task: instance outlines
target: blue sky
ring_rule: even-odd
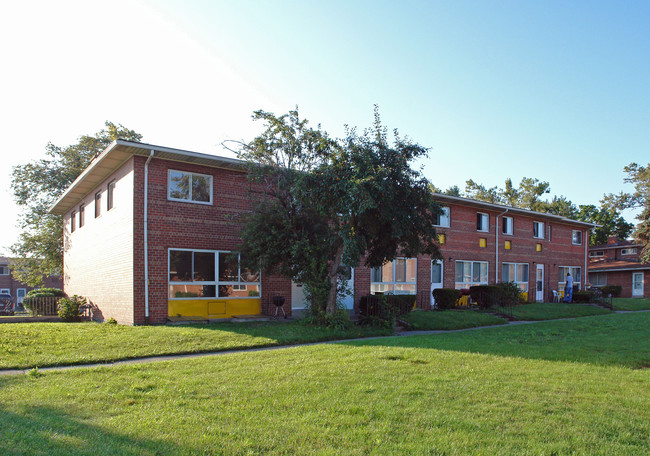
[[[597,203],[604,193],[630,189],[623,184],[623,167],[630,162],[650,162],[650,2],[326,1],[130,1],[92,2],[64,0],[57,2],[7,2],[0,7],[0,40],[14,44],[5,50],[6,70],[0,76],[0,161],[0,209],[12,224],[18,217],[7,183],[12,166],[41,157],[48,141],[61,145],[73,143],[79,135],[98,131],[106,120],[121,123],[143,134],[145,142],[223,155],[228,153],[219,146],[224,139],[251,139],[261,129],[249,117],[256,108],[282,113],[298,105],[302,115],[336,136],[342,135],[344,123],[362,128],[371,125],[374,105],[378,103],[384,123],[432,150],[428,160],[421,162],[426,176],[438,187],[461,186],[470,178],[489,186],[502,185],[506,178],[534,177],[550,182],[552,194],[563,195],[578,204]],[[0,252],[14,241],[17,231],[4,225]]]

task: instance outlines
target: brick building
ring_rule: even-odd
[[[609,238],[607,244],[594,246],[589,248],[589,281],[592,286],[618,285],[622,287],[621,297],[641,297],[650,298],[650,286],[645,286],[645,279],[650,277],[650,264],[640,262],[640,254],[643,246],[629,240],[619,241],[615,236]]]
[[[272,296],[284,295],[286,313],[305,307],[301,286],[286,279],[241,269],[237,254],[232,254],[239,241],[237,217],[250,209],[249,184],[240,160],[118,140],[97,156],[50,210],[64,217],[64,288],[67,293],[86,296],[98,308],[98,318],[113,318],[125,324],[161,323],[175,317],[223,318],[232,316],[273,312]],[[350,309],[367,293],[384,292],[417,294],[419,307],[426,308],[431,304],[431,289],[437,287],[465,288],[471,285],[507,281],[517,282],[530,300],[548,300],[552,290],[563,288],[566,272],[571,270],[577,284],[584,285],[587,256],[588,231],[593,225],[556,216],[438,194],[436,198],[446,209],[438,222],[444,260],[432,262],[429,257],[401,258],[373,270],[360,266],[350,271],[349,284],[354,294],[344,302]]]
[[[28,286],[17,280],[13,276],[9,258],[0,256],[0,294],[10,294],[17,306],[21,304],[25,296],[33,287]],[[49,276],[43,278],[43,287],[63,289],[63,281],[61,276]]]

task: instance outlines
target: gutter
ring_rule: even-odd
[[[144,275],[145,297],[145,322],[148,323],[149,319],[149,282],[148,259],[148,166],[154,155],[154,150],[151,148],[150,154],[145,164],[144,171]]]
[[[499,267],[498,269],[499,259],[499,226],[498,222],[499,218],[509,212],[509,207],[504,212],[496,216],[496,220],[495,233],[496,237],[495,248],[495,284],[498,283],[498,275]]]

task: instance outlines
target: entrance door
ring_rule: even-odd
[[[544,264],[537,264],[536,269],[536,294],[535,298],[536,302],[544,302]]]
[[[304,309],[307,303],[303,285],[292,281],[291,301],[292,305],[292,310],[300,310]]]
[[[22,303],[26,295],[26,289],[24,288],[18,288],[16,291],[16,305],[22,307]]]
[[[632,287],[632,296],[643,296],[644,292],[644,286],[643,273],[641,272],[639,273],[633,273],[632,282],[633,282]]]
[[[350,267],[346,267],[346,272],[341,275],[343,280],[347,279],[347,288],[350,293],[342,297],[342,302],[345,309],[354,309],[354,269]]]
[[[430,293],[431,301],[431,306],[435,306],[435,301],[432,294],[433,290],[436,289],[443,288],[443,262],[440,260],[433,260],[431,263],[431,295]]]

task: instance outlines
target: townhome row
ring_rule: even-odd
[[[244,269],[236,252],[241,227],[237,218],[251,209],[250,185],[240,160],[151,145],[117,140],[99,155],[50,209],[64,218],[64,288],[67,293],[87,296],[97,309],[96,318],[112,318],[124,324],[162,323],[173,318],[223,318],[240,315],[267,314],[273,312],[272,297],[285,296],[285,311],[289,313],[306,306],[301,287],[287,279]],[[343,301],[347,308],[355,308],[362,296],[376,292],[416,294],[418,307],[430,308],[432,288],[459,288],[508,281],[515,282],[531,301],[551,300],[553,290],[562,290],[567,272],[571,272],[577,285],[584,287],[589,230],[593,225],[561,217],[440,194],[436,198],[444,208],[437,225],[443,260],[433,260],[429,257],[399,258],[373,270],[361,266],[350,270],[348,280],[353,293]]]
[[[607,244],[592,246],[589,250],[589,280],[592,286],[599,287],[610,285],[616,285],[621,286],[621,297],[650,298],[650,287],[645,286],[645,279],[650,277],[650,264],[640,262],[640,256],[643,246],[627,240],[620,241],[614,236],[609,238]]]
[[[6,257],[0,256],[0,294],[6,294],[10,295],[17,306],[21,306],[23,300],[28,292],[32,290],[33,288],[17,280],[13,274],[10,258]],[[63,283],[61,276],[48,276],[43,278],[43,287],[62,288]]]

